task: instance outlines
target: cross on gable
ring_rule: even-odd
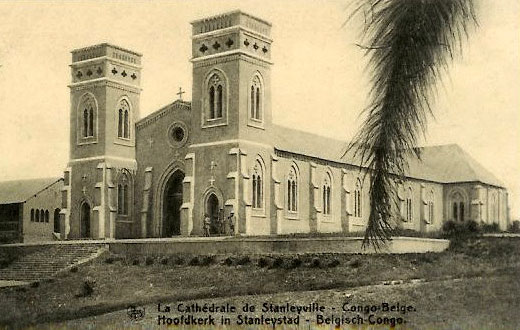
[[[182,100],[182,94],[183,94],[186,92],[182,90],[182,87],[179,87],[179,92],[175,94],[179,96],[179,100]]]
[[[210,166],[210,170],[214,171],[213,170],[217,167],[217,164],[213,161],[211,161]]]
[[[86,181],[87,177],[88,178],[87,174],[83,174],[82,176],[82,180],[85,181]]]
[[[151,138],[148,139],[149,147],[152,148],[153,146],[154,140]]]

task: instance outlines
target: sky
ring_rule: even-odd
[[[183,99],[191,100],[191,20],[239,9],[272,22],[272,91],[273,119],[276,123],[347,141],[351,139],[361,124],[361,112],[367,104],[369,77],[363,52],[356,44],[360,41],[361,20],[353,20],[343,25],[351,10],[350,0],[339,0],[187,1],[5,1],[0,2],[0,129],[0,180],[54,176],[61,176],[69,158],[69,94],[71,50],[103,42],[108,42],[143,53],[142,89],[140,110],[142,117],[175,100],[179,86],[187,91]],[[512,219],[520,217],[520,2],[516,0],[481,0],[476,3],[479,27],[471,33],[461,56],[457,57],[439,88],[434,108],[435,118],[431,118],[422,144],[429,145],[456,143],[497,176],[508,188]]]

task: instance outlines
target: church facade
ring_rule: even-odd
[[[101,44],[72,51],[70,129],[70,160],[64,173],[60,220],[61,239],[90,238],[99,239],[161,237],[202,235],[205,214],[214,219],[220,211],[226,218],[234,211],[237,221],[234,235],[270,235],[294,233],[362,231],[367,223],[369,207],[369,178],[353,157],[342,157],[345,143],[276,125],[272,122],[271,85],[271,23],[238,10],[192,22],[192,49],[193,81],[191,102],[178,100],[140,119],[141,54],[111,44]],[[400,227],[425,232],[438,230],[446,220],[498,223],[503,230],[509,225],[507,191],[499,181],[456,145],[424,148],[422,162],[411,160],[409,173],[398,189],[400,219],[395,220]]]

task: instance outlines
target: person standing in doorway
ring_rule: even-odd
[[[236,218],[232,209],[230,212],[230,214],[228,218],[227,221],[229,225],[229,235],[234,236],[235,234]]]
[[[225,222],[224,212],[222,208],[220,208],[218,214],[218,228],[219,234],[225,235],[226,233],[225,228],[226,228],[225,224],[226,220]]]
[[[211,220],[208,214],[205,214],[203,225],[204,236],[207,237],[211,236],[210,235],[210,232]]]

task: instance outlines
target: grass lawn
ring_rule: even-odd
[[[64,273],[52,281],[41,282],[38,287],[8,288],[0,291],[0,324],[9,324],[19,326],[72,319],[124,309],[130,304],[143,305],[160,301],[175,301],[285,292],[334,289],[344,289],[379,283],[383,281],[422,278],[429,280],[449,278],[472,278],[466,282],[487,284],[486,278],[497,278],[496,289],[505,291],[504,300],[518,308],[518,299],[514,300],[518,290],[517,275],[520,269],[520,238],[479,238],[458,245],[445,252],[436,254],[381,255],[288,255],[280,259],[268,257],[250,256],[250,260],[229,258],[225,256],[197,259],[199,265],[188,265],[195,263],[190,256],[174,257],[166,259],[159,257],[146,259],[129,256],[123,258],[108,254],[90,263],[78,267],[76,271]],[[421,287],[428,288],[433,286],[432,291],[421,293],[411,290],[405,298],[412,303],[433,295],[438,299],[430,305],[433,312],[416,312],[414,324],[433,324],[428,315],[441,311],[443,296],[454,300],[457,294],[461,294],[457,301],[469,307],[474,299],[479,305],[483,300],[477,293],[484,289],[476,287],[475,296],[462,289],[450,288],[450,281],[429,283]],[[92,295],[85,297],[78,297],[87,278],[95,283]],[[490,308],[504,309],[501,303]],[[403,286],[394,286],[398,294],[405,294],[397,288]],[[501,276],[511,277],[503,282]],[[375,296],[383,291],[374,290]],[[371,295],[365,295],[363,299],[369,299]],[[181,258],[184,264],[179,265]]]
[[[246,304],[260,307],[266,302],[275,305],[282,305],[286,303],[297,305],[305,305],[315,302],[325,307],[325,312],[321,314],[327,318],[342,316],[351,318],[358,314],[364,321],[363,325],[367,326],[371,320],[384,319],[393,320],[401,319],[403,323],[395,328],[417,329],[518,329],[520,322],[520,313],[516,313],[520,305],[520,281],[517,275],[512,273],[469,278],[458,280],[449,280],[389,286],[382,285],[351,288],[341,288],[330,290],[291,292],[270,294],[170,302],[162,300],[161,304],[176,307],[179,303],[188,306],[194,303],[200,304],[233,305],[239,309],[238,313],[213,313],[218,325],[221,316],[229,317],[236,327],[239,313],[252,317],[261,313],[243,313],[240,308]],[[157,312],[157,304],[145,305],[146,315],[144,319],[136,322],[129,319],[125,310],[77,320],[48,324],[49,327],[57,327],[81,329],[87,329],[94,325],[109,328],[149,328],[157,325],[159,316],[166,315],[172,318],[182,316],[179,312],[163,313]],[[347,302],[351,306],[368,306],[382,303],[411,305],[415,311],[403,313],[397,312],[341,313],[342,305]],[[301,325],[316,325],[317,313],[301,313]],[[283,313],[262,313],[268,317],[283,317]],[[195,313],[196,317],[206,317],[205,313]],[[344,323],[341,328],[349,328]]]

